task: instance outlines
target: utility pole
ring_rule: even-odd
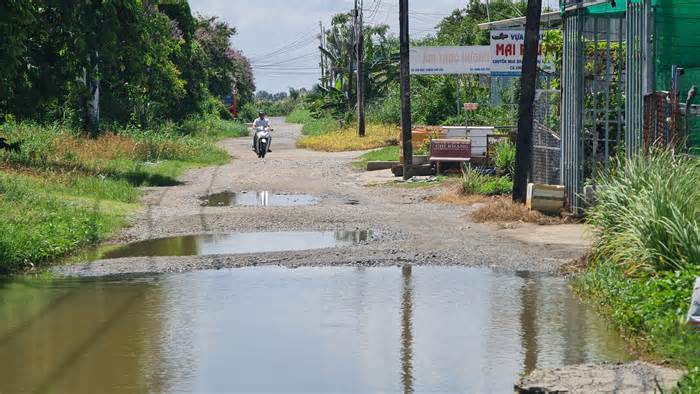
[[[516,157],[515,172],[513,182],[513,201],[517,203],[525,203],[527,196],[527,185],[532,159],[531,155],[532,143],[534,102],[536,91],[538,54],[542,0],[529,0],[527,8],[524,52],[523,56],[521,80],[521,90],[518,115],[518,126],[516,146]]]
[[[410,63],[409,40],[409,21],[408,0],[399,0],[400,27],[400,79],[401,101],[401,122],[403,146],[403,177],[406,181],[411,178],[412,162],[413,155],[412,142],[411,110],[410,91]]]
[[[327,83],[328,74],[326,68],[326,61],[324,51],[320,50],[321,57],[320,61],[321,71],[321,87],[327,87]],[[320,33],[319,39],[320,41],[320,48],[325,49],[324,36],[325,35],[323,27],[322,21],[319,21]]]
[[[356,23],[355,27],[356,43],[357,73],[357,100],[358,122],[358,133],[360,137],[365,137],[366,126],[365,117],[365,89],[364,66],[364,45],[363,22],[363,0],[360,0],[360,4],[358,9],[358,0],[355,0],[355,19]]]

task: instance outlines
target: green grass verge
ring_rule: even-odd
[[[690,300],[695,278],[700,276],[700,270],[697,266],[690,270],[671,272],[662,272],[652,276],[630,277],[616,264],[608,261],[596,264],[574,282],[574,288],[581,298],[592,304],[617,327],[640,352],[650,353],[660,360],[672,360],[676,366],[687,369],[690,373],[681,383],[680,392],[696,393],[700,391],[700,333],[692,331],[685,326]]]
[[[700,161],[666,152],[656,152],[650,155],[634,158],[624,163],[616,163],[612,170],[599,176],[597,202],[589,211],[587,221],[597,228],[597,240],[592,251],[592,265],[574,284],[583,299],[593,303],[629,338],[640,345],[642,350],[654,354],[661,359],[667,359],[688,370],[689,374],[681,384],[679,392],[700,392],[700,333],[691,331],[685,325],[695,279],[700,274]]]
[[[400,146],[388,146],[383,148],[377,149],[366,153],[359,157],[357,161],[353,162],[353,168],[360,169],[366,169],[367,163],[371,161],[400,161]]]
[[[165,125],[157,130],[121,129],[106,133],[97,139],[84,139],[69,129],[57,126],[48,127],[32,124],[0,124],[0,135],[11,141],[24,140],[21,154],[0,152],[0,211],[4,214],[0,224],[0,276],[47,264],[108,238],[127,223],[127,217],[139,209],[140,186],[167,186],[177,184],[177,178],[187,170],[196,167],[225,164],[231,157],[214,143],[221,138],[248,135],[245,125],[213,119],[192,119],[180,125]]]

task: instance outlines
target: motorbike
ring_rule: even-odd
[[[255,147],[255,151],[259,158],[264,158],[267,153],[269,152],[269,148],[271,140],[271,133],[272,129],[268,127],[262,128],[264,127],[258,127],[255,132],[257,139],[257,143]]]

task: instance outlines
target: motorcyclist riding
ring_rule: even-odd
[[[253,130],[253,141],[252,150],[256,152],[257,140],[257,132],[256,132],[258,128],[270,128],[271,131],[271,125],[268,119],[265,118],[266,114],[260,110],[259,116],[254,122],[252,126]],[[268,148],[271,143],[271,137],[270,139],[267,151],[271,153],[271,149]]]

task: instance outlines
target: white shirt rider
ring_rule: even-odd
[[[270,123],[268,119],[264,118],[258,118],[254,121],[253,126],[253,128],[256,129],[259,127],[266,128],[270,127]]]
[[[268,119],[266,118],[264,113],[260,113],[258,118],[253,122],[253,136],[254,136],[252,149],[255,151],[256,150],[257,138],[257,129],[260,127],[264,129],[266,128],[270,128],[270,123]],[[268,151],[272,151],[268,147]],[[271,145],[271,140],[270,143]]]

